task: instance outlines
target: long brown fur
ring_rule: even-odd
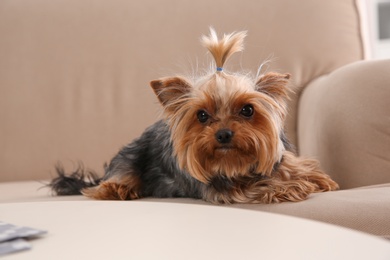
[[[188,170],[193,177],[205,183],[209,183],[215,176],[222,175],[237,181],[235,188],[228,193],[223,194],[216,192],[211,188],[207,190],[207,200],[217,203],[266,203],[304,200],[310,193],[338,189],[337,184],[321,171],[317,161],[299,158],[290,152],[286,151],[280,139],[280,134],[283,130],[287,111],[287,101],[290,90],[288,86],[290,74],[282,74],[271,72],[254,79],[244,75],[235,74],[233,75],[222,72],[213,74],[196,82],[191,82],[183,78],[165,78],[157,84],[153,81],[151,85],[165,109],[165,115],[170,124],[175,151],[180,167]],[[219,40],[214,30],[210,29],[210,36],[202,36],[202,43],[210,52],[213,56],[217,67],[222,67],[226,61],[233,53],[243,50],[243,41],[247,32],[232,33]],[[235,134],[233,148],[228,150],[217,150],[219,144],[214,137],[215,133],[222,128],[231,129]],[[237,116],[238,112],[246,104],[252,104],[257,114],[251,120],[247,120]],[[194,116],[198,110],[205,110],[212,117],[207,124],[200,124]],[[245,179],[255,173],[259,173],[267,178],[256,181],[240,182],[240,177]],[[281,160],[277,171],[272,167]]]
[[[145,196],[168,197],[186,197],[200,198],[213,203],[277,203],[287,201],[300,201],[306,199],[311,193],[335,190],[339,187],[330,177],[321,170],[318,161],[298,157],[289,150],[289,145],[284,134],[284,122],[288,113],[287,106],[290,74],[283,74],[272,72],[256,77],[245,74],[230,74],[222,69],[227,59],[233,54],[243,49],[243,41],[247,32],[231,33],[218,40],[217,34],[211,28],[209,36],[202,37],[202,43],[214,57],[217,70],[205,76],[192,80],[182,77],[167,77],[152,81],[150,84],[163,108],[164,119],[156,123],[139,138],[126,146],[115,156],[106,170],[106,174],[97,186],[87,185],[83,180],[83,175],[75,181],[83,187],[89,187],[82,190],[83,195],[96,199],[137,199]],[[61,175],[55,182],[55,187],[62,187],[71,182]]]
[[[299,158],[290,152],[285,152],[283,160],[276,171],[270,177],[260,178],[257,176],[249,176],[238,178],[233,181],[234,185],[224,193],[219,192],[214,189],[208,189],[206,195],[207,201],[217,204],[248,203],[265,203],[296,202],[304,200],[312,193],[324,192],[338,189],[338,184],[331,180],[330,177],[320,170],[318,161],[310,159]]]

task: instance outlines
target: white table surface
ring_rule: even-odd
[[[47,230],[48,234],[31,241],[33,248],[28,251],[7,255],[4,259],[148,259],[323,259],[390,259],[390,242],[366,234],[322,223],[276,214],[217,206],[176,203],[171,201],[142,200],[138,201],[72,201],[4,203],[0,204],[0,220],[14,224]]]

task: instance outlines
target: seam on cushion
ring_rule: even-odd
[[[364,41],[365,35],[363,35],[363,27],[362,22],[363,24],[362,13],[363,12],[362,7],[363,3],[358,4],[360,0],[354,0],[354,7],[356,12],[357,18],[358,31],[360,46],[360,55],[361,59],[368,59],[370,55],[368,55],[368,51],[369,46],[366,46],[365,39]]]

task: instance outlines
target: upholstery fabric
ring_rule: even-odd
[[[343,189],[383,183],[390,183],[390,155],[389,151],[390,145],[390,87],[389,82],[390,60],[359,62],[346,66],[327,75],[319,78],[307,86],[301,97],[299,110],[298,125],[298,140],[301,154],[313,156],[320,160],[323,169],[333,177]]]
[[[269,212],[287,215],[319,221],[352,229],[378,236],[390,239],[390,223],[388,220],[388,215],[390,211],[390,184],[383,184],[363,187],[359,188],[325,193],[314,194],[306,201],[295,203],[285,203],[265,205],[240,204],[226,205],[220,207],[231,207],[243,209]],[[52,197],[49,189],[43,187],[44,183],[40,182],[24,181],[19,182],[10,182],[0,183],[0,203],[38,202],[69,201],[83,201],[89,199],[83,196],[58,196]],[[172,203],[177,203],[211,205],[201,200],[185,199],[162,199],[146,198],[141,201],[160,201]],[[105,203],[104,211],[110,212],[110,210]]]
[[[307,201],[296,203],[284,203],[273,205],[234,205],[234,207],[243,208],[251,210],[258,210],[294,216],[320,221],[357,230],[385,238],[390,239],[390,224],[388,217],[390,210],[390,184],[385,184],[381,185],[375,185],[362,187],[358,188],[318,194],[314,194]]]
[[[0,142],[2,149],[0,156],[0,181],[7,181],[49,178],[54,164],[59,160],[69,167],[81,160],[89,167],[97,170],[116,153],[119,148],[137,136],[158,118],[161,109],[148,85],[149,81],[164,76],[195,73],[210,66],[211,57],[199,43],[200,35],[208,32],[208,26],[213,25],[219,33],[248,30],[245,53],[232,57],[226,70],[250,70],[255,73],[261,63],[267,60],[272,61],[263,67],[263,72],[268,71],[288,72],[292,74],[296,95],[292,97],[287,125],[289,139],[296,144],[296,110],[299,93],[304,86],[319,76],[327,74],[341,66],[363,58],[363,48],[361,40],[357,8],[353,0],[301,0],[298,5],[295,1],[284,0],[242,1],[225,0],[207,1],[172,0],[162,1],[147,0],[143,1],[65,0],[5,0],[0,2]]]

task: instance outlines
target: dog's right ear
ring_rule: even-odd
[[[185,99],[185,98],[192,88],[191,84],[187,82],[184,78],[178,77],[169,77],[151,81],[150,84],[160,102],[166,110],[175,110]]]

